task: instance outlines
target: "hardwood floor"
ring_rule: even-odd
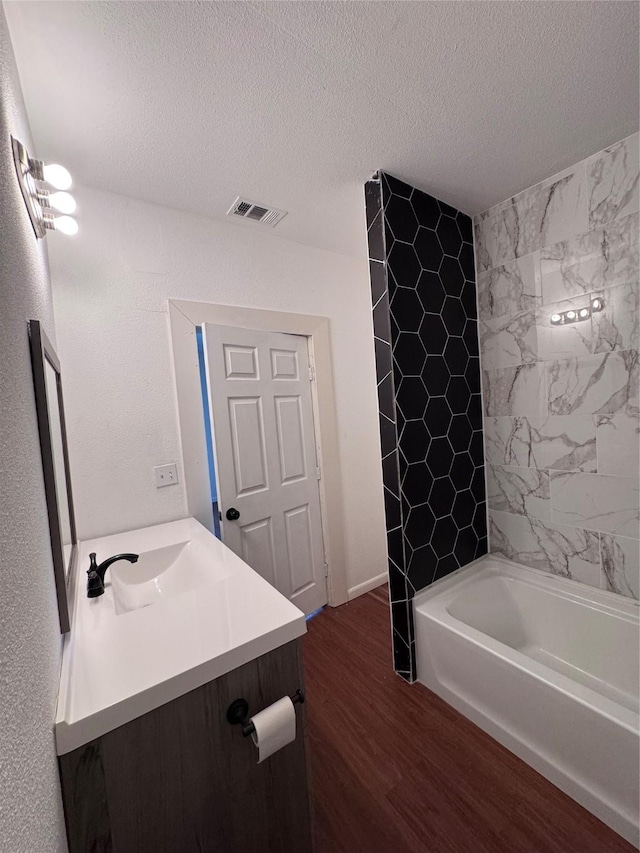
[[[337,609],[327,609],[309,622],[309,632],[303,641],[317,853],[417,853],[422,850],[443,853],[633,853],[633,847],[422,685],[408,685],[392,672],[389,617],[386,588],[381,587]]]

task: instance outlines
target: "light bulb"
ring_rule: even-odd
[[[581,318],[586,318],[589,314],[589,310],[586,308],[584,308],[580,310],[579,314]]]
[[[68,235],[75,235],[78,231],[78,224],[76,220],[70,216],[65,215],[54,218],[54,226],[55,230]]]
[[[599,298],[594,298],[591,303],[593,310],[600,311],[603,307],[603,300]]]
[[[72,184],[72,179],[70,174],[66,168],[58,164],[44,164],[43,171],[44,180],[58,190],[66,190],[70,188]]]
[[[551,316],[551,322],[556,324],[560,322],[561,320],[561,315],[556,313]]]
[[[76,202],[72,195],[66,192],[55,192],[49,196],[48,200],[51,207],[63,214],[72,214],[76,209]]]
[[[575,319],[576,315],[576,312],[571,310],[571,311],[566,312],[566,317],[571,320]]]

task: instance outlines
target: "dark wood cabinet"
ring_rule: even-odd
[[[259,765],[252,739],[243,737],[239,726],[231,726],[226,719],[227,708],[234,699],[244,696],[249,702],[250,713],[259,711],[285,694],[292,695],[303,683],[301,643],[298,639],[164,705],[59,758],[59,762],[70,853],[297,853],[309,853],[313,847],[306,756],[306,705],[297,705],[297,739]]]

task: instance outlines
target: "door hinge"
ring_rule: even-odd
[[[320,480],[321,478],[321,470],[319,466],[317,466],[316,469],[316,476],[317,480]]]
[[[328,563],[325,560],[324,565],[324,573],[326,579],[328,577],[329,569]]]
[[[314,368],[310,363],[309,368],[309,378],[312,383],[315,379],[315,370]]]

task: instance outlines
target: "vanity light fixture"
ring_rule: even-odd
[[[58,164],[42,164],[41,168],[42,176],[41,180],[45,181],[58,190],[66,190],[70,188],[72,184],[72,179],[70,174],[66,168]],[[36,161],[40,163],[43,161]]]
[[[551,325],[566,325],[585,320],[589,318],[594,313],[602,311],[604,307],[604,300],[600,297],[595,297],[591,302],[589,307],[584,307],[578,310],[572,309],[562,313],[555,313],[551,315],[550,319]]]
[[[45,227],[51,227],[47,224],[50,218],[53,222],[53,229],[69,236],[75,235],[78,231],[78,223],[73,217],[66,215],[56,217],[48,217],[45,221]]]
[[[76,208],[76,202],[72,195],[67,192],[60,191],[50,194],[48,199],[50,207],[63,214],[71,214],[75,212]]]
[[[77,209],[75,199],[67,191],[72,184],[71,176],[66,168],[58,164],[45,164],[40,160],[31,157],[25,147],[19,140],[11,137],[13,157],[19,184],[35,234],[39,238],[44,238],[48,230],[56,230],[68,235],[77,234],[79,224],[69,215]],[[65,215],[57,216],[52,211],[57,211]],[[49,187],[59,191],[51,193]]]

